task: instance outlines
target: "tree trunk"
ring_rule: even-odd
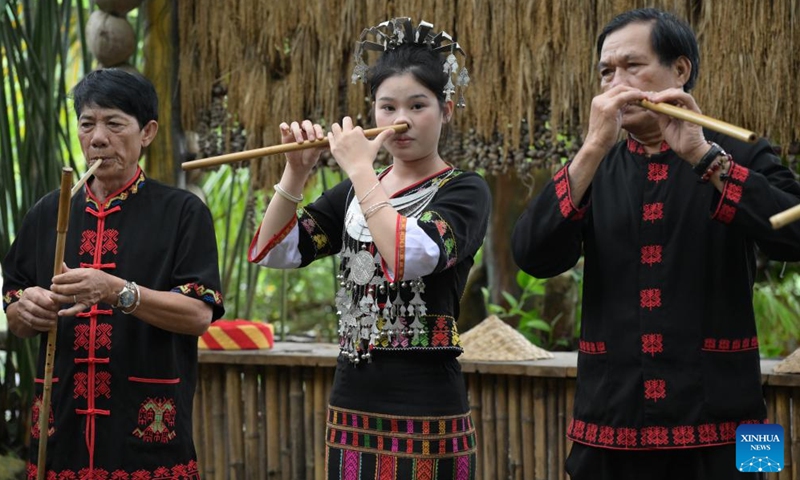
[[[144,48],[145,62],[145,76],[153,82],[159,101],[159,132],[147,150],[146,169],[148,176],[170,185],[175,185],[181,159],[180,136],[179,116],[174,113],[178,111],[176,87],[178,63],[175,52],[177,41],[173,0],[150,0],[141,6],[146,9],[147,23]]]

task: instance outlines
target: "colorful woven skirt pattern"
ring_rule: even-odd
[[[404,417],[375,414],[329,407],[326,434],[326,479],[333,480],[475,480],[476,434],[469,414],[445,417]]]

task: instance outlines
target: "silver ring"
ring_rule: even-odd
[[[75,293],[73,296],[73,303],[76,304],[78,303],[77,299],[77,295]]]

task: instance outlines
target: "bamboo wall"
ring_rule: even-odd
[[[338,350],[334,346],[277,344],[275,350],[263,352],[200,352],[200,380],[195,398],[194,424],[196,445],[202,478],[210,480],[264,479],[275,480],[324,480],[324,436],[326,407]],[[481,480],[557,480],[568,479],[562,468],[571,443],[566,438],[566,426],[571,416],[577,358],[575,353],[559,353],[554,360],[497,364],[482,362],[462,362],[479,443],[477,478]],[[769,480],[800,479],[800,375],[775,375],[770,373],[773,362],[764,362],[762,366],[769,418],[785,428],[785,470],[768,475]]]

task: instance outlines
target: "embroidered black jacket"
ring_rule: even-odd
[[[631,140],[617,144],[603,160],[581,205],[576,206],[570,196],[567,167],[561,169],[528,207],[517,223],[512,244],[516,261],[524,271],[538,277],[550,277],[571,268],[583,254],[585,263],[578,377],[574,413],[567,435],[574,441],[605,448],[636,449],[692,447],[735,442],[735,428],[741,423],[763,423],[767,413],[761,391],[758,345],[752,302],[757,247],[775,260],[800,260],[800,222],[776,231],[769,226],[769,217],[800,202],[800,188],[791,171],[782,166],[765,139],[751,146],[707,131],[705,135],[730,153],[734,162],[722,194],[709,183],[699,183],[697,174],[665,144],[661,153],[647,157],[641,145]]]
[[[126,315],[107,304],[96,304],[76,316],[59,319],[53,379],[52,404],[47,454],[47,478],[197,478],[198,470],[192,438],[192,402],[197,376],[197,337],[168,332],[136,319],[136,314]],[[216,245],[211,214],[196,195],[147,179],[141,171],[124,187],[101,204],[88,189],[72,198],[64,261],[71,268],[97,268],[149,288],[202,299],[213,307],[215,320],[223,314]],[[34,286],[50,288],[55,252],[58,191],[46,195],[29,211],[3,264],[3,306],[18,301],[23,289]],[[41,341],[31,435],[29,478],[36,478],[38,443],[42,437],[38,423],[47,335],[40,335]]]

